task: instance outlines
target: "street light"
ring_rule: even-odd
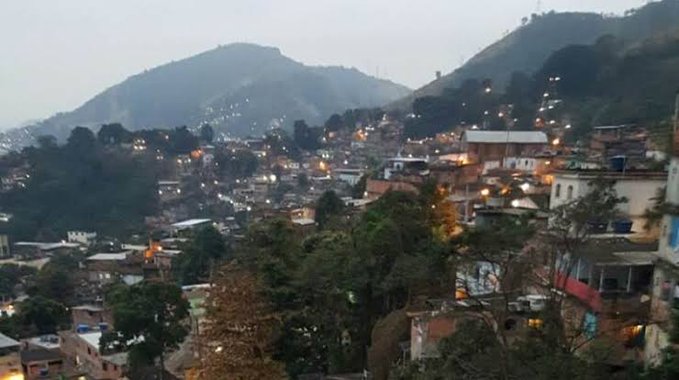
[[[482,189],[480,192],[481,195],[485,197],[489,196],[490,194],[490,190],[488,189]]]

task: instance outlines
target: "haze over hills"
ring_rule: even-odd
[[[181,125],[195,126],[207,122],[219,130],[238,136],[261,133],[270,127],[288,127],[297,119],[304,119],[310,124],[323,122],[333,113],[352,108],[380,106],[406,96],[411,91],[403,86],[366,75],[357,70],[340,67],[317,67],[307,66],[282,55],[279,49],[239,43],[223,46],[179,61],[166,64],[133,76],[99,94],[74,111],[58,114],[27,129],[35,136],[49,134],[63,139],[72,128],[78,125],[96,128],[105,123],[119,122],[129,129],[154,128],[169,128]]]
[[[417,90],[406,98],[394,103],[392,106],[405,109],[409,108],[415,98],[425,96],[441,94],[444,89],[460,86],[467,79],[492,79],[495,88],[503,90],[513,72],[523,72],[530,75],[537,71],[551,54],[569,45],[590,45],[604,35],[609,34],[629,42],[640,42],[659,33],[670,33],[674,30],[679,30],[679,0],[664,0],[650,3],[638,9],[629,11],[623,16],[616,17],[590,13],[550,13],[533,16],[524,20],[524,25],[483,50],[455,71]]]

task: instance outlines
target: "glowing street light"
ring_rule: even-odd
[[[555,138],[552,142],[553,147],[554,146],[556,146],[560,145],[560,140],[559,138]]]
[[[480,192],[481,195],[485,197],[489,196],[490,194],[490,190],[488,189],[482,189]]]

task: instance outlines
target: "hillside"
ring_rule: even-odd
[[[447,75],[417,90],[408,97],[392,105],[397,108],[408,109],[416,97],[442,94],[444,89],[460,86],[464,81],[471,79],[492,79],[495,88],[503,89],[508,82],[512,73],[517,71],[532,74],[539,69],[551,54],[569,45],[587,45],[592,44],[604,35],[609,34],[630,42],[639,42],[657,34],[679,29],[679,0],[664,0],[659,2],[654,2],[635,10],[626,12],[625,16],[613,17],[587,13],[549,13],[541,15],[533,15],[525,24],[497,42],[484,49],[458,69]]]
[[[593,126],[629,124],[647,127],[661,147],[667,141],[670,118],[674,111],[675,95],[679,89],[679,33],[662,33],[638,43],[630,43],[625,40],[611,36],[602,37],[596,43],[589,45],[571,45],[554,52],[533,75],[513,74],[505,91],[484,94],[482,81],[469,80],[459,87],[446,89],[441,95],[418,97],[413,104],[413,111],[419,117],[407,120],[406,133],[411,137],[428,137],[461,124],[474,125],[483,125],[490,129],[532,129],[536,123],[549,122],[557,125],[570,125],[568,137],[574,139],[587,134]],[[557,78],[559,82],[551,82],[550,78]],[[545,98],[549,107],[544,106]]]
[[[310,123],[321,123],[333,113],[352,108],[379,106],[407,95],[410,91],[402,86],[365,75],[357,70],[338,67],[309,67],[284,56],[278,49],[248,44],[232,44],[140,73],[102,92],[74,111],[58,114],[28,129],[33,135],[50,134],[63,138],[73,126],[81,125],[95,128],[105,123],[118,122],[133,130],[158,127],[167,128],[182,125],[194,126],[206,122],[220,130],[241,136],[252,133],[260,133],[270,126],[290,126],[295,119],[305,119]]]

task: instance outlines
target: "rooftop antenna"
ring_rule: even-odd
[[[542,12],[542,0],[537,0],[536,10],[536,14],[541,14]]]

